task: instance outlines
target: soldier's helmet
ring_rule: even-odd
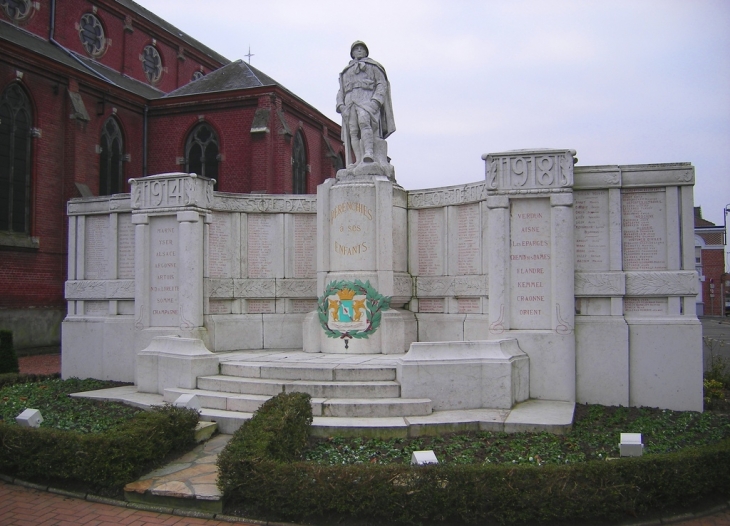
[[[364,47],[366,52],[366,57],[369,56],[369,51],[367,45],[363,42],[358,40],[354,42],[351,46],[351,58],[354,58],[353,53],[354,48],[358,45],[360,45]]]

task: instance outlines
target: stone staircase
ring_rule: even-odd
[[[222,362],[219,375],[204,376],[197,378],[197,389],[168,388],[164,393],[164,401],[172,403],[182,394],[196,394],[201,405],[203,418],[217,421],[223,432],[232,432],[267,400],[280,393],[302,392],[310,395],[316,429],[321,419],[340,419],[343,425],[353,419],[381,419],[381,423],[387,424],[387,419],[430,415],[432,411],[431,399],[409,399],[400,397],[400,386],[396,379],[396,367],[394,363],[377,365],[315,361],[296,361],[303,353],[289,356],[296,359],[284,364],[282,359],[274,361],[263,361],[238,358]]]
[[[541,431],[561,434],[571,429],[574,405],[571,401],[528,400],[508,409],[474,409],[434,410],[435,405],[429,398],[403,398],[396,374],[398,362],[404,355],[363,355],[308,353],[297,350],[261,350],[219,353],[218,375],[198,376],[195,389],[169,388],[162,394],[143,392],[133,385],[74,394],[78,397],[122,402],[142,408],[174,402],[183,394],[195,394],[201,406],[201,421],[215,421],[223,434],[233,434],[268,399],[282,392],[307,392],[312,398],[313,419],[311,433],[316,436],[402,437],[463,431],[493,431],[502,432]],[[433,385],[436,393],[439,385]]]

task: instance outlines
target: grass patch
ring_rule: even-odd
[[[332,437],[328,438],[310,438],[308,448],[303,455],[304,460],[323,465],[384,464],[409,464],[413,450],[433,450],[441,464],[529,464],[537,466],[548,464],[567,464],[618,457],[619,433],[624,432],[641,433],[646,453],[666,453],[679,451],[685,448],[709,445],[730,437],[730,418],[726,415],[714,413],[682,412],[645,408],[607,407],[596,405],[576,405],[573,429],[565,435],[555,435],[547,433],[515,433],[479,432],[459,433],[432,437],[402,438],[388,440]]]
[[[72,398],[68,394],[114,387],[126,384],[101,380],[72,378],[65,380],[50,378],[39,382],[7,384],[0,389],[0,419],[6,423],[15,425],[15,417],[27,408],[39,409],[43,418],[42,427],[86,433],[97,433],[109,430],[130,419],[142,410],[118,403]]]

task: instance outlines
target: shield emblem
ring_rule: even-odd
[[[352,322],[354,314],[353,307],[353,300],[351,299],[349,300],[340,300],[340,305],[338,315],[340,322]]]

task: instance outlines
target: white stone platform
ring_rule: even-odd
[[[395,379],[395,371],[402,355],[353,355],[312,353],[293,351],[247,351],[218,354],[221,374],[198,378],[198,389],[167,389],[164,395],[138,392],[136,385],[74,394],[78,397],[119,401],[143,408],[174,401],[181,394],[196,393],[201,403],[201,420],[217,422],[222,433],[233,433],[267,399],[280,392],[307,392],[311,395],[314,418],[311,431],[318,436],[347,435],[376,436],[414,436],[461,431],[502,431],[506,432],[537,431],[564,433],[572,427],[574,404],[570,401],[528,400],[508,409],[474,409],[433,411],[429,399],[400,398],[400,386]]]

